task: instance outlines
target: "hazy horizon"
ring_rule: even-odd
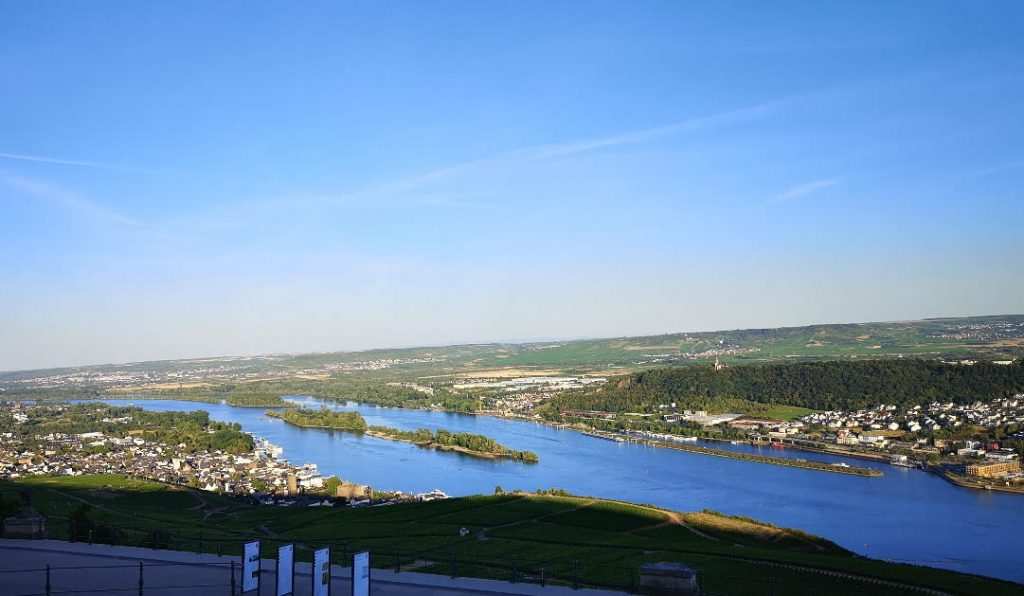
[[[769,326],[760,326],[705,329],[685,329],[641,334],[631,333],[615,335],[595,336],[512,338],[496,338],[471,340],[455,340],[449,343],[428,342],[419,344],[363,346],[359,347],[316,350],[278,351],[190,355],[142,360],[132,360],[116,362],[88,362],[56,365],[38,368],[14,369],[0,369],[0,373],[13,373],[66,368],[84,368],[102,366],[114,366],[166,361],[198,361],[211,359],[250,358],[269,356],[293,356],[313,354],[355,353],[378,351],[414,349],[445,348],[469,345],[550,343],[559,342],[596,341],[620,338],[654,337],[664,335],[694,334],[765,329],[797,328],[832,325],[860,325],[916,322],[932,320],[1024,316],[1024,313],[992,313],[987,314],[953,315],[870,321],[849,321],[811,322],[787,325]]]
[[[250,4],[156,5],[114,1],[103,6],[54,2],[0,7],[0,70],[10,92],[0,98],[0,284],[0,371],[245,354],[351,351],[383,346],[445,345],[510,337],[610,337],[664,333],[1023,312],[1024,110],[1011,98],[1023,95],[1021,3],[846,6],[664,3],[571,5],[525,2],[506,5],[397,3],[384,6],[312,2],[286,10]]]

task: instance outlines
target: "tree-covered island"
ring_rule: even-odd
[[[266,415],[283,420],[291,425],[307,428],[315,428],[360,433],[366,432],[367,424],[361,415],[357,412],[344,412],[323,408],[318,409],[291,407],[281,410],[267,410]]]
[[[477,457],[514,459],[527,463],[539,463],[539,457],[532,451],[512,450],[500,444],[487,436],[470,433],[455,433],[442,429],[435,431],[427,429],[419,429],[415,431],[405,431],[389,427],[377,426],[370,426],[367,432],[369,435],[392,440],[410,442],[422,447],[450,451],[454,451]]]
[[[504,446],[487,436],[470,433],[455,433],[442,429],[435,431],[428,429],[419,429],[411,432],[384,426],[368,426],[362,416],[357,412],[341,412],[323,408],[318,409],[304,408],[289,408],[284,410],[268,410],[266,415],[284,420],[287,423],[300,427],[336,430],[364,434],[385,439],[413,443],[420,447],[461,453],[472,456],[492,459],[499,458],[513,459],[527,463],[536,463],[540,460],[537,455],[530,451],[514,450]]]

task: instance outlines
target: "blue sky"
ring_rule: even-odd
[[[314,351],[488,340],[625,335],[744,327],[1024,312],[1024,196],[1024,35],[1024,5],[1007,3],[787,3],[571,2],[217,3],[3,3],[0,14],[0,206],[4,215],[0,247],[0,370],[205,355]]]

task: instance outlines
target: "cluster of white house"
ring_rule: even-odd
[[[508,379],[494,378],[481,378],[459,382],[453,385],[453,389],[466,390],[485,390],[489,392],[483,396],[484,412],[497,415],[526,416],[532,418],[540,418],[533,410],[560,392],[607,383],[606,377],[574,376],[532,376]]]
[[[247,454],[233,454],[220,451],[203,451],[185,454],[180,448],[148,441],[138,436],[108,436],[100,431],[73,434],[55,433],[27,438],[10,432],[0,434],[0,478],[16,478],[29,475],[123,474],[175,484],[188,485],[209,491],[248,495],[263,493],[291,495],[323,489],[325,481],[313,463],[295,467],[279,457],[280,448],[258,440],[256,450]]]
[[[314,463],[296,466],[281,458],[283,449],[261,438],[254,436],[254,448],[250,453],[234,454],[218,450],[188,452],[185,445],[168,445],[127,433],[109,434],[99,431],[76,433],[53,432],[43,435],[8,431],[0,433],[0,479],[17,479],[28,475],[77,476],[93,474],[118,474],[196,488],[207,491],[253,497],[264,504],[291,505],[307,501],[312,505],[335,504],[330,498],[339,498],[354,506],[370,504],[374,494],[370,487],[337,480],[331,486]],[[413,500],[434,500],[448,497],[441,490],[436,490],[414,495],[395,492],[373,502],[379,504]],[[122,418],[104,418],[102,422],[128,424],[131,416]],[[13,417],[28,417],[22,409],[13,410]]]
[[[801,418],[804,422],[832,429],[849,428],[859,428],[873,430],[903,430],[912,432],[956,429],[964,425],[980,426],[988,428],[994,428],[1014,423],[1024,424],[1024,394],[1017,394],[1012,397],[983,402],[978,401],[971,404],[959,404],[952,402],[933,402],[925,406],[917,405],[903,410],[892,404],[884,404],[875,408],[852,411],[832,411],[816,412]]]
[[[592,385],[605,383],[607,379],[603,377],[563,376],[534,376],[506,379],[499,379],[483,378],[465,381],[452,385],[456,389],[498,389],[511,392],[541,387],[555,391],[580,388]]]
[[[714,358],[717,364],[716,371],[724,367],[719,362],[719,357],[744,355],[758,352],[762,349],[758,347],[741,347],[737,345],[723,346],[709,349],[698,352],[676,352],[643,354],[644,360],[639,360],[633,363],[637,365],[669,363],[687,361],[702,361]]]

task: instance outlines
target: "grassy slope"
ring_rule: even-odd
[[[708,513],[679,514],[635,505],[573,497],[487,496],[370,509],[256,508],[228,498],[115,476],[31,478],[15,483],[0,483],[0,494],[30,490],[34,505],[50,517],[51,536],[60,537],[68,525],[62,520],[85,501],[94,505],[94,519],[120,528],[122,543],[145,543],[148,532],[158,528],[171,531],[169,548],[199,550],[202,531],[202,549],[237,553],[242,540],[260,536],[267,554],[284,542],[297,542],[301,558],[309,558],[308,548],[332,542],[339,558],[357,549],[371,549],[375,565],[391,567],[398,561],[407,566],[415,561],[419,571],[450,573],[455,560],[460,575],[510,579],[514,569],[521,579],[540,576],[568,582],[577,572],[584,583],[629,589],[642,561],[680,560],[699,570],[706,590],[713,594],[764,594],[767,587],[780,594],[898,594],[904,591],[855,579],[825,575],[813,569],[835,571],[926,586],[964,594],[1019,594],[1020,585],[922,567],[892,564],[853,556],[825,540],[794,531]],[[458,536],[462,527],[470,529],[469,537]]]

